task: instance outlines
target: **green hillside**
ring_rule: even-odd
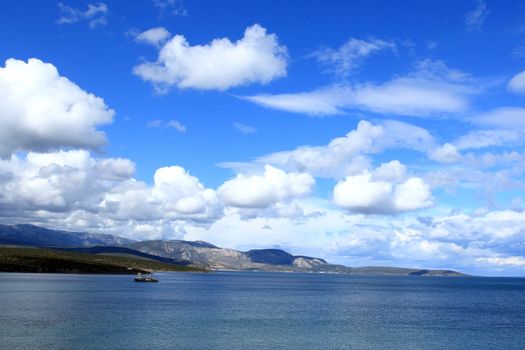
[[[80,273],[103,274],[134,274],[138,272],[161,271],[204,271],[196,268],[185,266],[180,266],[172,264],[126,256],[98,255],[38,248],[20,247],[0,247],[0,272],[33,272],[56,273]]]

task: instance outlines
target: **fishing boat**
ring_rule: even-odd
[[[136,276],[134,280],[136,282],[158,282],[158,280],[157,279],[153,277],[152,273],[144,273],[144,274],[139,272]]]

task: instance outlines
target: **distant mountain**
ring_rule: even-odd
[[[252,250],[245,252],[229,249],[220,248],[204,242],[193,242],[178,240],[163,241],[159,240],[135,242],[125,246],[152,255],[171,258],[180,261],[187,261],[196,266],[200,266],[216,270],[234,270],[238,271],[249,270],[285,272],[305,272],[382,275],[423,275],[446,276],[459,276],[463,274],[450,270],[428,270],[392,267],[365,267],[353,268],[340,265],[330,264],[323,259],[304,256],[295,256],[278,249],[268,249]]]
[[[112,235],[81,232],[73,232],[49,229],[37,226],[24,224],[14,225],[0,225],[0,244],[22,245],[26,245],[42,247],[73,247],[95,245],[124,245],[134,242],[131,240]]]
[[[163,241],[161,240],[153,240],[130,243],[127,247],[146,253],[159,256],[172,258],[181,261],[191,261],[193,265],[209,268],[213,270],[235,270],[240,271],[247,270],[293,272],[313,272],[336,273],[359,273],[359,271],[345,266],[330,264],[322,259],[304,256],[294,256],[282,250],[276,249],[264,249],[252,250],[245,252],[229,249],[220,248],[203,242],[194,242],[178,240]],[[400,271],[403,275],[416,270]]]
[[[64,247],[54,248],[56,250],[71,252],[85,253],[89,254],[124,257],[154,261],[171,264],[182,266],[186,266],[192,263],[188,261],[179,261],[175,259],[158,256],[145,253],[129,248],[125,247],[113,246],[88,246],[86,247],[76,247],[68,248]]]
[[[320,258],[304,256],[296,256],[279,249],[257,249],[244,252],[231,249],[221,248],[209,243],[201,241],[167,240],[135,241],[111,235],[61,231],[48,229],[32,225],[0,225],[0,244],[9,245],[24,245],[40,247],[52,247],[75,252],[141,259],[177,265],[189,265],[214,270],[255,271],[298,272],[386,275],[453,276],[462,276],[459,272],[448,270],[434,270],[388,267],[363,267],[355,268],[332,264]]]

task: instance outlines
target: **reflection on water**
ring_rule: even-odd
[[[0,274],[0,348],[11,349],[175,349],[422,349],[523,349],[525,339],[525,279],[483,278],[394,277],[261,273],[159,273],[160,284],[134,283],[132,276],[19,274]]]

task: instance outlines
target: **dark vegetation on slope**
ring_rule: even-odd
[[[100,274],[134,274],[138,272],[159,271],[203,271],[192,267],[182,266],[143,259],[129,257],[91,254],[75,252],[70,252],[41,248],[19,247],[12,247],[4,246],[0,248],[0,272],[32,272],[55,273],[77,273]]]
[[[142,259],[170,264],[180,265],[181,266],[187,266],[191,264],[187,261],[182,261],[178,260],[145,253],[129,248],[125,247],[109,246],[95,246],[91,247],[84,247],[62,248],[53,248],[58,250],[91,254],[105,255],[118,256],[128,256],[137,259]]]

